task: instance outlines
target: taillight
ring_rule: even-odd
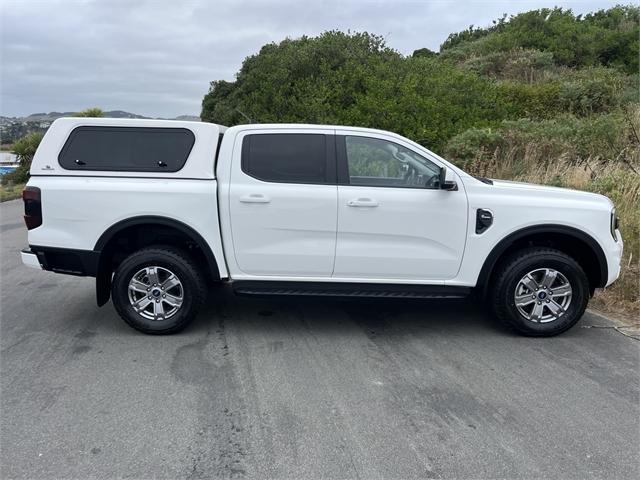
[[[24,211],[25,209],[24,219],[28,230],[36,228],[42,224],[41,192],[39,188],[31,186],[28,186],[23,189],[22,196],[24,203]]]

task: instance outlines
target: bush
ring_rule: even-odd
[[[475,55],[464,59],[461,63],[461,67],[474,71],[479,74],[489,76],[494,78],[532,83],[547,77],[555,70],[553,58],[553,54],[549,52],[542,52],[538,50],[517,48],[510,51],[502,52],[492,52],[485,55]]]
[[[2,185],[6,185],[10,183],[18,184],[27,182],[32,159],[44,135],[43,133],[37,133],[29,134],[19,139],[13,146],[13,152],[17,155],[17,159],[19,164],[18,168],[14,171],[6,174],[1,177],[1,181]]]
[[[599,67],[572,71],[564,76],[559,92],[559,106],[563,111],[579,115],[589,115],[589,114],[609,111],[621,104],[622,94],[630,80],[613,69]]]
[[[446,152],[457,164],[463,168],[471,160],[475,158],[483,152],[491,154],[505,145],[504,131],[498,129],[486,128],[472,128],[453,137],[446,145]]]
[[[91,107],[93,108],[88,108],[82,111],[78,112],[73,115],[76,117],[103,117],[104,113],[102,109],[98,107]]]
[[[472,128],[453,137],[447,143],[445,152],[452,160],[466,166],[470,160],[488,161],[497,149],[509,151],[516,161],[524,157],[527,152],[531,153],[532,147],[541,157],[545,156],[551,161],[561,158],[571,163],[578,163],[588,160],[594,162],[631,163],[637,162],[633,157],[638,148],[632,141],[633,133],[637,128],[630,123],[633,116],[640,116],[640,107],[634,107],[626,114],[622,111],[583,118],[570,115],[565,115],[546,120],[519,119],[502,121],[497,128]]]
[[[599,67],[580,70],[559,70],[540,81],[532,83],[525,83],[510,80],[499,82],[499,89],[509,107],[509,117],[513,118],[524,117],[542,119],[568,113],[581,116],[614,111],[626,102],[638,101],[638,92],[633,88],[637,83],[637,77],[624,75],[610,68]]]
[[[558,102],[561,85],[558,81],[542,82],[531,84],[526,84],[514,81],[506,81],[498,83],[498,89],[504,100],[508,106],[508,118],[532,118],[539,119],[550,118],[562,112],[562,110]]]
[[[469,28],[468,30],[450,35],[441,47],[441,55],[459,60],[475,56],[480,56],[519,49],[531,49],[551,53],[556,65],[569,67],[608,66],[632,74],[638,72],[638,44],[640,9],[636,6],[618,6],[586,15],[574,15],[571,11],[560,8],[534,10],[495,21],[493,26],[486,28]]]
[[[0,183],[3,185],[22,184],[27,182],[29,178],[30,162],[29,163],[21,164],[14,171],[4,174],[0,179]]]

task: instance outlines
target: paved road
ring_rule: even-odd
[[[206,309],[185,333],[169,337],[144,336],[128,328],[109,305],[100,309],[95,306],[93,281],[25,269],[19,262],[18,250],[27,243],[18,201],[0,205],[1,275],[1,478],[363,478],[639,478],[640,412],[640,343],[609,328],[584,328],[593,325],[607,326],[609,322],[590,313],[569,333],[552,339],[525,339],[505,332],[467,303],[237,299],[224,288],[212,294]]]

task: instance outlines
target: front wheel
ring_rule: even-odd
[[[190,257],[180,250],[170,247],[159,246],[142,249],[130,255],[117,267],[112,284],[112,297],[116,310],[126,323],[135,329],[148,334],[171,334],[182,330],[196,315],[205,298],[205,286],[201,273]]]
[[[504,261],[499,268],[492,289],[492,306],[497,317],[507,326],[524,335],[531,336],[553,336],[568,330],[582,317],[587,306],[589,295],[589,286],[587,278],[581,267],[573,258],[558,250],[547,248],[528,248],[516,253]]]

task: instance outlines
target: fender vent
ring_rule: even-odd
[[[491,211],[484,209],[478,209],[476,217],[476,226],[475,233],[480,234],[484,233],[493,223],[493,215]]]

